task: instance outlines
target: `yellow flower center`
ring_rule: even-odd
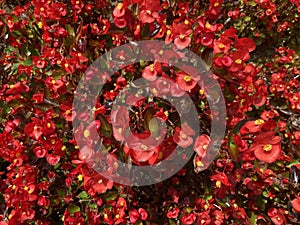
[[[187,75],[185,76],[184,77],[184,81],[189,82],[192,80],[192,77]]]
[[[185,37],[185,36],[181,34],[179,37],[180,39],[184,39]]]
[[[260,125],[264,124],[264,120],[260,119],[256,119],[258,120],[255,120],[255,125]]]
[[[218,46],[220,47],[218,48],[222,48],[221,49],[225,47],[224,44],[220,43]]]
[[[148,147],[142,144],[141,147],[143,150],[147,150],[148,148]]]
[[[201,167],[205,165],[200,161],[199,161],[195,164],[197,164],[197,167]]]
[[[84,137],[87,138],[90,134],[91,133],[87,130],[85,130],[84,133]]]
[[[236,64],[241,64],[242,62],[242,60],[240,59],[238,59],[236,60],[235,61]]]
[[[43,26],[43,23],[41,22],[38,22],[37,24],[39,29],[40,27],[40,30]]]
[[[154,65],[152,63],[150,66],[150,71],[153,72],[154,70]]]
[[[184,140],[185,138],[186,140],[187,136],[186,134],[182,134],[181,136]]]
[[[123,3],[118,3],[117,6],[117,7],[120,11],[123,7]]]
[[[272,145],[270,144],[266,144],[265,146],[264,144],[263,150],[266,151],[267,151],[267,152],[272,150]]]

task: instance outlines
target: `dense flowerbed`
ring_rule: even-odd
[[[212,0],[208,1],[192,0],[126,0],[117,2],[105,0],[56,0],[10,1],[0,0],[0,193],[0,225],[37,224],[93,225],[104,224],[168,224],[173,225],[204,224],[297,224],[300,219],[300,86],[299,61],[300,47],[299,28],[300,0],[240,0],[236,1]],[[98,57],[117,46],[140,40],[161,40],[167,43],[174,43],[178,50],[189,49],[202,58],[211,69],[213,78],[219,82],[226,102],[227,114],[227,130],[218,155],[210,165],[201,160],[205,155],[210,142],[211,115],[205,92],[197,84],[199,77],[187,74],[165,63],[143,62],[125,67],[107,80],[98,102],[93,109],[99,135],[111,155],[128,163],[139,165],[153,165],[168,157],[177,145],[183,149],[191,145],[195,152],[193,157],[177,174],[162,182],[148,186],[127,186],[118,184],[98,174],[85,162],[97,154],[88,146],[80,152],[73,134],[79,131],[72,129],[72,102],[77,85],[86,70]],[[168,103],[157,98],[151,100],[139,99],[135,96],[126,96],[127,103],[133,102],[132,113],[123,106],[112,110],[112,102],[122,89],[139,77],[154,82],[152,88],[159,96],[169,93],[180,96],[186,93],[193,100],[199,115],[200,132],[197,133],[186,124],[180,124],[178,113]],[[165,139],[157,148],[147,148],[140,140],[150,136],[157,137],[161,121],[166,122]],[[124,115],[130,118],[130,124],[134,134],[131,141],[145,152],[137,152],[123,142],[126,135],[123,131]],[[87,129],[83,132],[86,139],[95,135]],[[116,57],[121,60],[127,57],[126,52],[120,52]],[[155,82],[159,77],[163,77],[171,82]],[[114,164],[108,171],[115,171],[119,164]],[[112,127],[112,123],[121,125],[116,129]],[[82,114],[80,120],[87,120],[86,115]]]

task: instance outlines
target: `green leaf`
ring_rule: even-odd
[[[255,225],[256,223],[256,219],[257,215],[253,212],[252,211],[249,219],[249,220],[252,225]]]
[[[22,62],[22,65],[27,66],[33,65],[32,64],[32,59],[30,58],[28,58]]]
[[[69,213],[72,214],[77,213],[75,212],[80,212],[80,207],[76,205],[70,205],[68,208]]]
[[[75,37],[75,34],[74,29],[69,23],[68,25],[67,23],[66,28],[70,36]]]
[[[79,195],[78,197],[81,199],[87,199],[88,198],[88,194],[84,191],[82,191]]]
[[[105,193],[103,199],[106,201],[111,201],[115,200],[118,196],[118,192],[116,191],[110,191],[112,192]]]
[[[112,132],[112,127],[111,125],[103,115],[99,115],[99,119],[101,123],[100,131],[101,135],[102,135],[109,138],[110,136],[111,138]]]
[[[239,151],[238,153],[238,148],[234,140],[233,135],[230,135],[229,142],[228,141],[228,146],[229,152],[231,156],[234,160],[234,161],[238,161],[238,157]]]
[[[169,220],[169,224],[172,225],[176,225],[175,221],[170,219]]]

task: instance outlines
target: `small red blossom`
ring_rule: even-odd
[[[274,162],[280,157],[281,153],[281,137],[277,136],[275,136],[275,132],[273,131],[269,131],[260,134],[255,137],[254,142],[249,150],[254,152],[255,157],[260,160],[264,162],[270,163]]]
[[[188,125],[184,124],[183,124],[181,128],[177,127],[176,126],[173,138],[175,142],[176,143],[181,147],[185,148],[189,146],[193,143],[193,140],[191,136],[195,135],[195,133]]]

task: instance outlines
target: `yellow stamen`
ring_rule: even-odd
[[[187,75],[184,76],[184,81],[189,82],[192,80],[192,77]]]
[[[255,120],[255,125],[260,125],[264,124],[264,120],[260,119],[256,119],[258,120]]]
[[[235,61],[236,64],[241,64],[242,62],[242,60],[240,59],[238,59],[236,60]]]
[[[87,130],[85,130],[84,133],[84,137],[87,138],[90,134],[91,133]]]
[[[266,144],[265,146],[264,144],[263,150],[266,151],[267,151],[267,152],[272,150],[272,145],[270,144]]]

